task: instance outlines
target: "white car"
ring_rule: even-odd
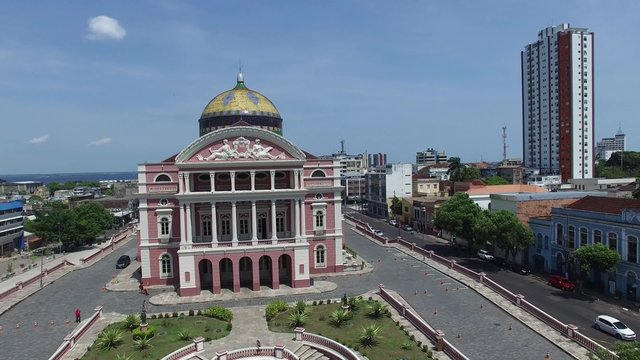
[[[480,249],[477,254],[479,258],[489,261],[494,259],[494,256],[489,253],[488,251]]]
[[[373,229],[373,231],[376,235],[381,236],[383,236],[384,233],[381,230]]]
[[[623,323],[617,319],[610,316],[605,315],[601,315],[596,318],[594,326],[596,330],[601,330],[610,334],[614,336],[620,340],[628,340],[632,341],[636,339],[636,335],[634,331],[630,329]]]

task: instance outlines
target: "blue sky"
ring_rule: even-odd
[[[595,31],[595,83],[596,139],[613,136],[620,125],[627,136],[628,150],[637,150],[640,122],[633,106],[638,103],[640,76],[638,68],[640,1],[543,1],[181,1],[0,1],[0,131],[1,174],[100,171],[134,171],[137,163],[159,161],[181,150],[198,136],[198,119],[205,105],[217,94],[233,87],[241,60],[247,86],[267,96],[283,115],[284,136],[314,155],[337,152],[343,138],[348,152],[386,152],[390,162],[414,162],[415,152],[432,146],[466,162],[501,159],[502,153],[501,126],[507,125],[508,156],[521,158],[521,101],[520,52],[526,44],[536,40],[538,30],[564,22]]]

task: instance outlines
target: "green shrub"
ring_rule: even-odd
[[[212,337],[208,336],[209,337],[205,337],[205,341],[208,342],[212,341]]]
[[[152,346],[150,342],[151,338],[146,337],[142,337],[135,340],[134,341],[134,348],[141,351],[144,350],[151,348]]]
[[[404,350],[410,350],[412,345],[411,344],[410,342],[406,342],[402,344],[401,345],[401,349]]]
[[[298,311],[298,309],[294,309],[290,311],[289,316],[289,320],[288,325],[292,328],[304,326],[304,325],[307,321],[309,317],[309,313],[305,310],[301,311]]]
[[[319,305],[323,305],[324,303],[324,301],[323,300],[319,300]]]
[[[362,328],[362,330],[359,339],[361,345],[366,346],[373,346],[377,344],[379,339],[380,335],[381,328],[377,326],[372,324]]]
[[[413,341],[415,341],[415,335],[411,334],[410,336],[410,340]]]
[[[198,310],[196,314],[199,316],[202,316],[203,314],[202,310]]]
[[[149,317],[152,319],[156,319],[157,317],[157,315],[155,314],[153,314]]]
[[[123,335],[122,331],[118,329],[113,328],[111,329],[106,329],[101,332],[98,337],[96,343],[99,348],[103,350],[110,350],[118,347],[123,341]]]
[[[330,324],[336,327],[340,327],[349,320],[350,320],[352,316],[352,312],[346,312],[341,309],[337,309],[330,314],[330,316],[329,320]]]
[[[152,338],[155,334],[155,328],[151,325],[149,325],[146,330],[147,331],[142,332],[141,328],[137,328],[132,331],[133,339],[136,340],[142,338]]]
[[[331,304],[331,299],[327,299],[327,304]]]
[[[229,309],[217,306],[213,306],[205,310],[205,316],[228,322],[230,322],[233,318],[233,313]]]
[[[272,302],[266,307],[265,312],[265,316],[267,321],[269,321],[276,317],[278,314],[286,311],[289,309],[289,305],[285,302],[280,300]]]
[[[382,315],[386,313],[387,309],[387,306],[383,304],[378,301],[374,301],[369,307],[369,310],[367,314],[370,318],[377,319],[378,319],[383,316]]]
[[[165,319],[171,318],[170,317],[169,313],[165,313],[164,316]]]
[[[317,306],[317,302],[315,299],[312,303],[313,306]]]
[[[172,313],[172,317],[174,318],[178,317],[178,312],[173,311],[175,312]]]
[[[141,321],[139,316],[134,314],[130,314],[128,315],[127,315],[123,323],[123,328],[128,329],[126,330],[131,330],[139,326]]]
[[[295,306],[297,311],[297,312],[301,313],[306,311],[307,307],[306,301],[300,300],[298,301],[297,301]]]
[[[360,307],[360,301],[356,298],[352,297],[348,299],[348,303],[351,311],[358,311]]]
[[[194,310],[189,310],[188,315],[189,316],[194,316]]]
[[[189,340],[193,337],[192,333],[190,329],[182,329],[177,334],[180,340]]]
[[[230,322],[228,322],[226,328],[226,330],[230,332],[232,329],[232,323]]]

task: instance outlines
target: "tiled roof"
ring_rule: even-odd
[[[636,209],[640,210],[640,200],[636,199],[631,199],[607,197],[587,196],[565,207],[567,208],[586,211],[595,212],[614,214],[621,214],[624,209]]]
[[[175,163],[176,159],[176,158],[178,154],[177,153],[168,158],[162,161],[163,163],[167,163],[167,162],[171,163]]]

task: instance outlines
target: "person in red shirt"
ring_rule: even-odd
[[[75,321],[78,323],[82,322],[81,321],[81,310],[78,308],[76,308],[75,313],[75,317],[76,317]]]

